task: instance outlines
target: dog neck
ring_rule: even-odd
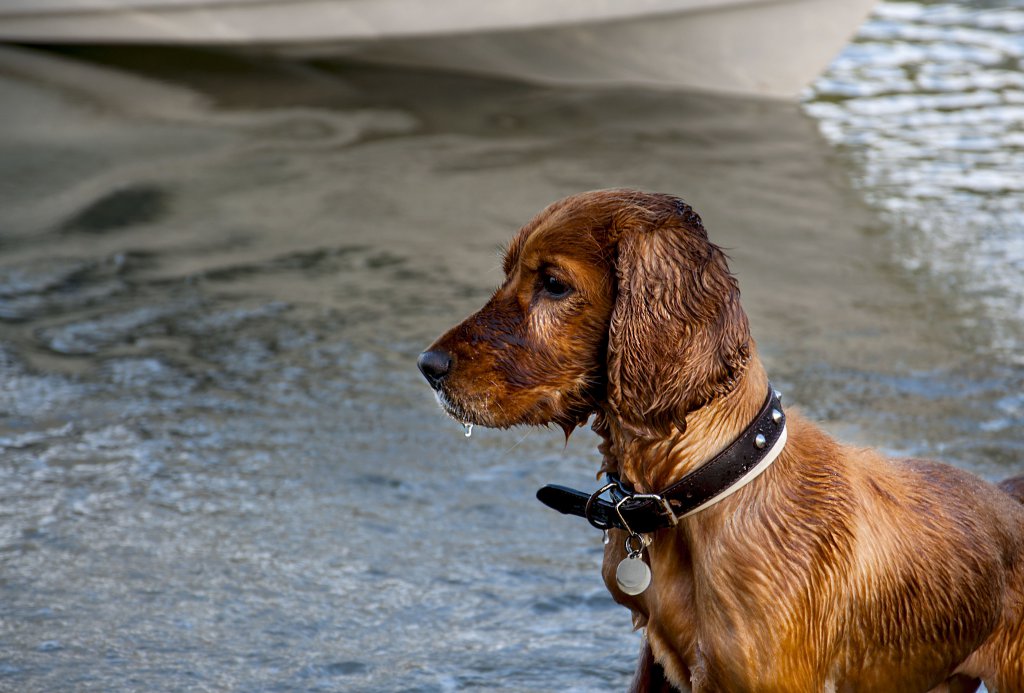
[[[599,448],[604,455],[602,471],[616,472],[639,492],[651,493],[666,487],[705,464],[733,442],[755,418],[764,402],[764,393],[768,385],[767,375],[755,352],[735,388],[687,415],[684,427],[673,427],[666,435],[655,437],[641,436],[615,424],[615,417],[605,416],[594,429],[606,439]]]

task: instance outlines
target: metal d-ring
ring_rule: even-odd
[[[593,504],[602,494],[611,489],[616,487],[616,483],[609,483],[604,486],[592,494],[588,499],[585,505],[584,512],[585,517],[591,525],[600,530],[608,530],[614,526],[609,523],[602,523],[595,520],[591,515],[591,509]]]

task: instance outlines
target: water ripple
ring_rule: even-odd
[[[910,271],[941,288],[966,317],[973,339],[984,341],[1009,360],[1024,363],[1024,188],[1024,10],[1017,5],[992,8],[989,3],[935,4],[890,1],[880,5],[857,39],[814,86],[805,105],[829,139],[843,146],[860,167],[860,184],[870,202],[886,214],[894,231],[891,237],[894,258]]]

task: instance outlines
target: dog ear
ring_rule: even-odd
[[[683,430],[687,414],[732,389],[750,357],[748,320],[740,305],[737,281],[729,271],[725,252],[710,242],[698,216],[685,204],[677,200],[673,212],[652,227],[645,224],[619,226],[615,267],[617,294],[610,321],[608,340],[608,400],[621,421],[640,434],[665,434],[673,424]]]

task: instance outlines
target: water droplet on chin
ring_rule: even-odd
[[[471,437],[472,433],[473,425],[472,423],[464,423],[465,433],[465,437],[467,438]]]

